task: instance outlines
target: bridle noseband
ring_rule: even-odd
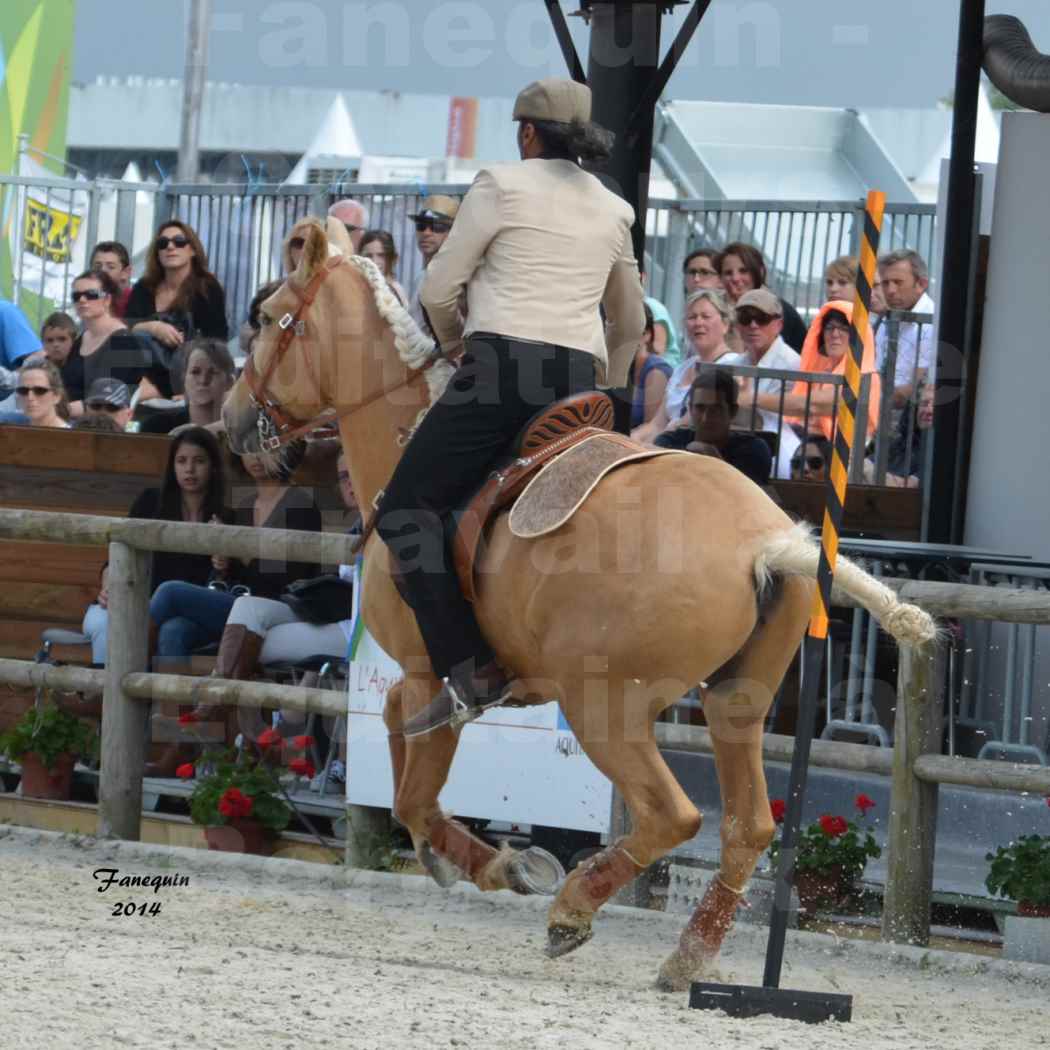
[[[257,412],[257,424],[261,447],[264,451],[272,453],[313,430],[323,423],[348,415],[408,385],[421,375],[441,357],[439,349],[420,367],[409,370],[408,376],[390,388],[384,388],[345,412],[326,410],[302,424],[287,412],[279,401],[269,393],[270,381],[295,338],[304,336],[306,331],[306,317],[324,282],[347,259],[340,255],[328,259],[324,267],[317,272],[302,291],[289,279],[285,285],[300,299],[295,314],[286,313],[277,323],[281,331],[278,343],[263,374],[259,374],[250,353],[241,372],[249,389],[250,402]],[[305,363],[320,396],[320,382],[309,348],[309,341],[303,340]]]

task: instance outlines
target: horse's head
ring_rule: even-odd
[[[336,299],[330,286],[336,284],[336,272],[353,250],[344,226],[330,219],[327,228],[314,218],[302,220],[292,228],[283,246],[282,260],[289,275],[280,288],[261,305],[259,330],[243,372],[224,405],[223,418],[232,449],[238,452],[256,451],[265,446],[276,452],[279,440],[294,429],[310,423],[334,403],[335,392],[330,365],[325,359],[336,334]],[[298,261],[293,271],[290,265],[298,254]]]

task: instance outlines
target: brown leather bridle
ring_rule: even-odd
[[[290,279],[284,285],[298,297],[299,304],[294,314],[285,313],[277,323],[281,331],[278,343],[262,375],[256,368],[252,354],[248,355],[242,373],[249,389],[249,398],[256,412],[261,449],[271,453],[317,428],[322,424],[352,413],[410,384],[442,357],[439,349],[419,368],[410,369],[407,377],[391,387],[382,389],[345,412],[326,410],[303,424],[291,416],[278,400],[269,393],[269,383],[296,336],[302,338],[306,332],[306,317],[325,281],[346,259],[342,255],[331,257],[302,290]],[[320,395],[320,380],[311,355],[309,341],[304,338],[302,344],[306,367]]]

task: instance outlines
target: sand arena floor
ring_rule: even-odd
[[[318,1047],[731,1048],[736,1050],[921,1048],[925,1050],[1024,1050],[1045,1044],[1050,968],[791,933],[783,986],[853,993],[854,1022],[813,1026],[771,1019],[739,1020],[687,1008],[685,995],[662,995],[651,986],[659,963],[675,941],[682,918],[613,908],[598,921],[594,940],[571,957],[551,962],[543,956],[545,902],[503,894],[483,896],[465,885],[447,893],[419,877],[350,873],[295,861],[269,861],[170,848],[108,843],[0,827],[0,871],[3,875],[0,1050],[133,1047],[252,1048]],[[765,930],[738,926],[723,956],[723,978],[738,983],[760,984]],[[118,869],[119,875],[188,876],[189,884],[100,890],[99,869]],[[112,914],[122,902],[161,906],[156,914]]]

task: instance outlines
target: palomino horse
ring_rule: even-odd
[[[530,684],[530,694],[556,698],[587,756],[620,790],[630,812],[631,832],[567,876],[548,913],[548,954],[561,955],[588,940],[596,910],[647,866],[697,833],[702,817],[672,775],[654,743],[653,719],[688,689],[702,682],[723,802],[721,870],[661,972],[661,986],[682,988],[703,972],[716,956],[754,867],[774,835],[761,754],[764,717],[805,630],[813,594],[818,546],[751,481],[719,460],[699,455],[669,455],[617,469],[601,482],[575,517],[552,534],[528,541],[512,536],[504,516],[495,523],[480,563],[478,618],[501,662]],[[432,343],[419,332],[370,261],[352,258],[343,231],[307,219],[292,231],[307,242],[298,269],[263,307],[263,325],[251,362],[223,409],[233,447],[246,450],[308,428],[326,408],[335,410],[356,494],[367,509],[390,478],[410,429],[452,374],[447,361],[433,364]],[[395,781],[395,813],[411,834],[420,860],[439,881],[461,871],[483,890],[531,888],[528,852],[496,851],[442,812],[438,803],[459,739],[449,727],[405,743],[403,720],[423,707],[438,690],[413,615],[394,588],[389,551],[374,535],[365,546],[362,606],[367,628],[404,670],[404,679],[390,691],[385,710]],[[935,633],[932,619],[857,568],[840,559],[838,584],[868,608],[901,642],[923,642]]]

